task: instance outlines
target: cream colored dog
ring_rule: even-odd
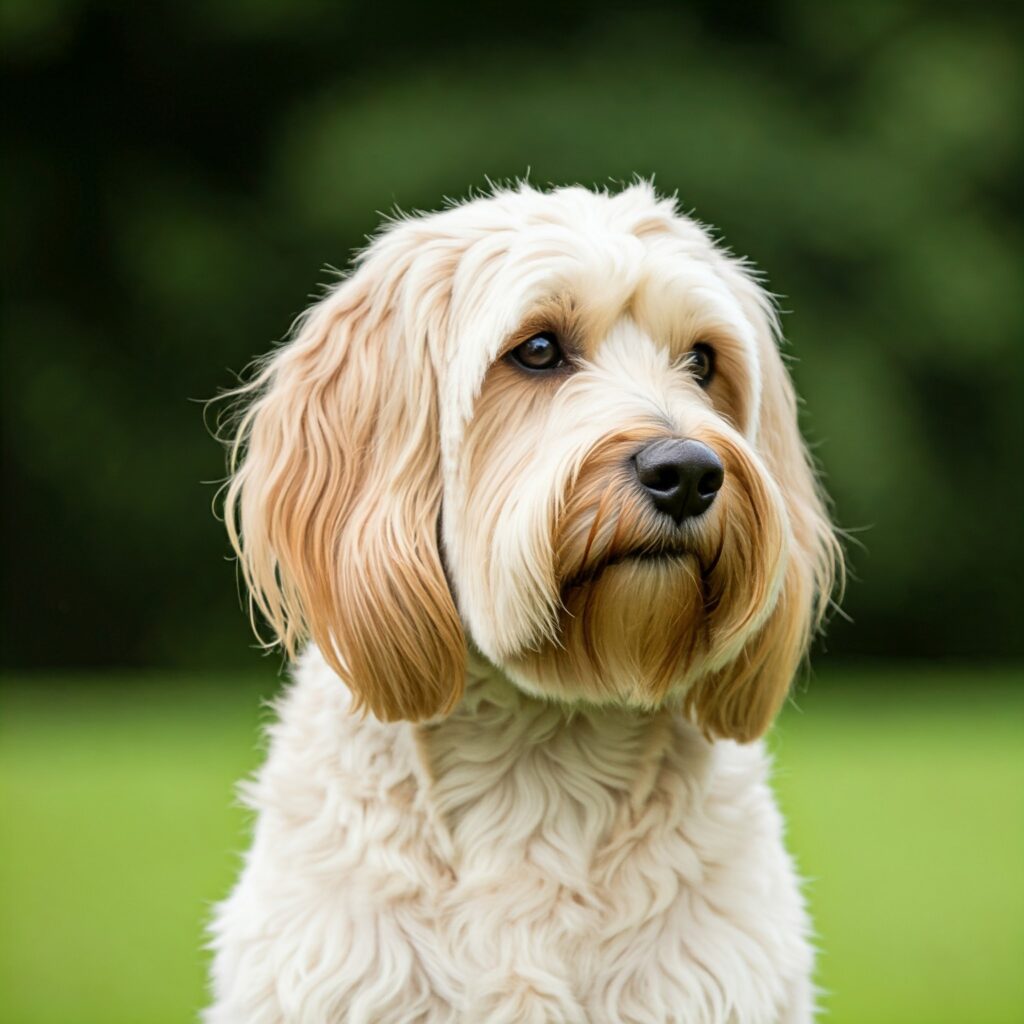
[[[758,741],[779,709],[831,590],[839,553],[798,429],[794,394],[776,347],[772,305],[744,268],[645,184],[609,196],[574,187],[542,193],[525,186],[389,225],[242,392],[244,405],[233,450],[226,519],[255,607],[290,655],[307,646],[271,731],[270,756],[245,794],[259,818],[241,879],[215,917],[212,1024],[447,1022],[615,1024],[808,1021],[813,1013],[809,927]]]

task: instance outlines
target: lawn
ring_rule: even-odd
[[[245,843],[246,817],[232,804],[233,782],[257,764],[260,699],[274,688],[266,678],[123,677],[85,680],[6,678],[0,693],[0,1020],[7,1024],[153,1024],[188,1021],[203,1003],[205,962],[200,929],[209,907],[229,886]],[[776,785],[790,823],[790,843],[806,876],[821,949],[819,980],[832,1024],[999,1024],[1024,1019],[1024,679],[1015,671],[837,670],[824,671],[784,714],[770,741],[776,753]]]

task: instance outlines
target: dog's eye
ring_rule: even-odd
[[[710,383],[715,373],[715,353],[712,347],[704,343],[696,343],[690,353],[689,363],[690,369],[701,388],[706,388]]]
[[[535,336],[517,346],[510,352],[510,356],[514,362],[527,369],[537,371],[549,370],[564,365],[565,361],[563,353],[554,334],[546,332]]]

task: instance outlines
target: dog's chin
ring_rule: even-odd
[[[705,659],[708,645],[707,596],[700,560],[695,554],[678,548],[636,549],[602,560],[601,564],[571,577],[561,587],[562,608],[559,618],[557,639],[544,642],[538,649],[528,649],[505,661],[503,669],[520,687],[536,695],[565,700],[623,704],[647,708],[656,707],[684,688]]]

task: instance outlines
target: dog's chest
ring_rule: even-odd
[[[446,723],[444,738],[431,749],[430,815],[443,829],[451,871],[431,907],[434,937],[453,991],[462,993],[486,1020],[497,1013],[492,992],[515,992],[525,983],[552,1003],[538,1019],[573,1019],[559,1001],[579,1006],[582,1020],[774,1020],[789,962],[803,957],[803,917],[797,889],[779,837],[777,811],[763,780],[765,765],[761,749],[707,744],[692,727],[667,714],[644,719],[616,711],[567,721],[554,711],[535,707],[536,719],[524,720],[521,709],[499,729],[480,729],[480,706],[472,721]],[[425,736],[426,749],[439,737]]]
[[[564,713],[505,691],[483,695],[436,727],[393,727],[351,717],[331,686],[294,690],[273,735],[270,756],[248,798],[261,815],[247,869],[214,926],[222,947],[241,952],[217,959],[218,988],[247,1006],[256,981],[271,971],[282,1020],[406,1022],[522,1022],[748,1024],[778,1020],[794,986],[807,984],[812,958],[799,888],[781,840],[781,823],[764,780],[766,763],[760,747],[706,742],[688,725],[667,715],[646,719],[614,712],[566,719]]]

